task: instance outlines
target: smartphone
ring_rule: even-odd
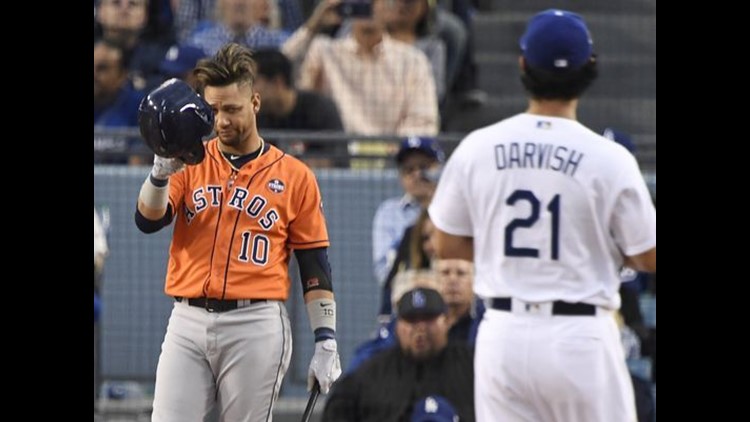
[[[348,18],[368,18],[372,16],[372,9],[371,0],[343,0],[337,7],[337,12],[341,17]]]

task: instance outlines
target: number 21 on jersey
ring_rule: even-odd
[[[516,218],[509,222],[505,227],[505,236],[504,251],[506,256],[519,257],[528,257],[539,258],[540,253],[539,249],[527,247],[515,246],[513,238],[514,232],[519,229],[532,229],[539,220],[541,212],[542,201],[532,192],[528,190],[515,190],[506,200],[506,204],[512,206],[516,206],[524,201],[529,203],[531,207],[531,214],[524,218]],[[555,260],[559,260],[560,200],[560,195],[556,194],[546,206],[546,212],[551,213],[551,259]]]

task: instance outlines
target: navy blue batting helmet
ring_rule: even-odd
[[[202,138],[212,133],[214,118],[213,111],[203,98],[196,93],[189,85],[179,79],[170,79],[148,94],[140,103],[138,117],[140,132],[148,146],[156,155],[166,158],[179,158],[186,163],[191,165],[200,163],[206,157]]]

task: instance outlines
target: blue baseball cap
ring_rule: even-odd
[[[446,312],[447,307],[441,295],[437,290],[429,288],[415,288],[403,294],[397,304],[397,317],[409,321],[424,318],[435,318]]]
[[[201,48],[185,45],[175,45],[170,47],[165,56],[161,62],[159,67],[160,71],[168,77],[181,77],[186,73],[194,68],[199,60],[207,56]]]
[[[627,133],[608,127],[603,131],[603,136],[618,143],[627,149],[631,154],[635,154],[636,150],[636,146],[629,135]]]
[[[533,16],[529,21],[525,32],[519,41],[523,56],[531,67],[551,71],[561,71],[577,69],[587,63],[593,52],[593,42],[588,29],[583,19],[580,15],[567,11],[556,9],[548,9]]]
[[[441,163],[445,162],[445,154],[436,139],[429,137],[412,136],[403,140],[400,145],[399,150],[396,156],[396,160],[397,164],[401,164],[407,153],[415,151],[419,151]]]
[[[411,422],[458,422],[459,418],[450,402],[445,397],[434,395],[418,401],[415,405],[412,415]]]

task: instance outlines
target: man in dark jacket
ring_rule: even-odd
[[[475,420],[473,402],[473,355],[464,344],[448,344],[448,327],[445,314],[446,306],[440,294],[435,290],[427,288],[416,288],[404,294],[397,304],[398,316],[396,327],[399,345],[377,355],[356,371],[346,376],[335,384],[324,411],[323,421],[363,421],[392,422],[409,421],[414,408],[414,404],[428,396],[437,395],[445,397],[456,410],[462,422]]]

